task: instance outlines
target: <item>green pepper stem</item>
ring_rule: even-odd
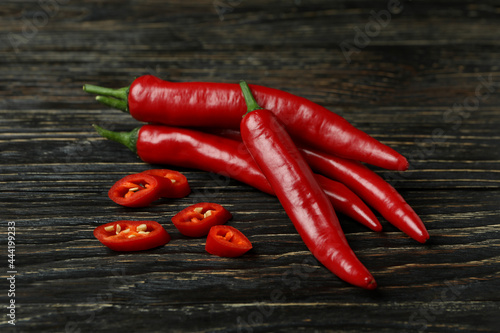
[[[99,135],[105,138],[122,144],[129,148],[132,152],[137,153],[137,144],[138,136],[140,128],[136,128],[129,132],[116,132],[104,129],[96,124],[92,125]]]
[[[113,108],[120,110],[124,112],[129,112],[128,110],[128,106],[126,101],[120,100],[112,97],[104,96],[98,95],[100,96],[96,96],[96,100],[100,103]]]
[[[119,88],[121,89],[115,89],[103,87],[87,84],[83,85],[83,90],[89,93],[116,98],[123,101],[127,101],[128,99],[128,93],[129,87]]]
[[[254,110],[263,109],[263,108],[259,106],[254,97],[248,85],[244,80],[240,81],[240,85],[247,107],[247,111],[243,116],[243,117]]]

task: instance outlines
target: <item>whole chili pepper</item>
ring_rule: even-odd
[[[241,86],[248,108],[248,112],[243,118],[240,126],[241,136],[248,150],[270,183],[276,195],[308,248],[321,263],[341,279],[354,285],[368,289],[376,289],[376,283],[373,277],[358,259],[348,244],[332,206],[307,163],[279,120],[271,111],[259,107],[253,97],[248,85],[242,80]]]
[[[241,117],[246,109],[238,84],[197,82],[167,82],[149,74],[135,79],[129,88],[111,89],[88,84],[83,87],[86,92],[98,94],[97,100],[107,105],[129,112],[136,120],[174,126],[234,128],[239,129]],[[346,119],[307,99],[276,89],[255,85],[251,87],[257,101],[262,107],[272,110],[285,125],[287,130],[294,139],[317,149],[340,156],[361,161],[388,169],[405,170],[409,167],[406,158],[349,123]]]
[[[386,220],[411,237],[421,243],[425,243],[429,235],[421,219],[399,193],[391,185],[378,175],[367,167],[356,161],[348,160],[309,149],[302,149],[305,158],[308,163],[315,171],[323,174],[330,178],[341,181],[372,207],[378,211]]]
[[[115,132],[106,130],[98,126],[94,125],[98,133],[104,137],[123,144],[135,153],[146,163],[164,165],[174,165],[180,167],[192,168],[220,174],[230,177],[256,188],[266,193],[275,195],[269,183],[241,141],[237,141],[190,129],[169,127],[161,125],[144,125],[129,132]],[[325,190],[335,209],[347,215],[371,229],[380,232],[383,228],[373,213],[359,197],[341,183],[336,182],[316,174],[318,181]]]

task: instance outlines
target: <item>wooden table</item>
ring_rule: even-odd
[[[2,2],[0,26],[0,174],[2,279],[0,331],[7,332],[409,332],[497,332],[499,328],[500,274],[499,208],[500,204],[500,42],[500,0],[478,4],[473,1],[401,1],[398,6],[391,1],[246,1],[240,0],[194,1],[84,1],[53,0]],[[141,124],[126,114],[102,106],[80,88],[86,83],[115,87],[127,86],[133,78],[148,73],[173,81],[247,82],[278,88],[310,99],[345,117],[349,122],[409,157],[411,168],[405,173],[372,169],[393,184],[424,221],[432,238],[424,245],[413,241],[385,221],[377,212],[385,232],[377,234],[339,214],[340,221],[351,247],[379,282],[377,291],[362,290],[342,282],[314,259],[299,237],[277,199],[234,180],[197,170],[176,168],[187,176],[194,192],[184,199],[162,200],[147,208],[126,210],[107,198],[108,187],[123,176],[157,166],[146,165],[121,145],[101,139],[90,126],[95,123],[112,130],[129,130]],[[255,248],[240,259],[226,259],[206,254],[203,239],[183,238],[169,220],[180,209],[198,201],[213,201],[226,206],[235,216],[229,223],[247,234]],[[167,246],[139,253],[115,253],[100,244],[91,234],[96,226],[119,219],[158,220],[173,237]],[[15,240],[8,244],[8,231],[15,231]],[[15,315],[15,326],[8,323],[10,314]]]

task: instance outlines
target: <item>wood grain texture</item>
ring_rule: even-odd
[[[319,0],[277,1],[70,1],[11,1],[0,4],[0,177],[2,278],[0,332],[15,332],[303,332],[497,332],[500,322],[500,82],[499,1],[407,1],[378,27],[372,24],[369,39],[356,41],[357,31],[364,31],[376,14],[388,9],[388,1],[327,1]],[[122,176],[150,168],[124,147],[101,139],[92,129],[93,122],[113,130],[129,130],[140,125],[128,115],[102,107],[80,89],[86,83],[120,88],[146,72],[174,81],[236,82],[241,79],[302,95],[345,117],[348,121],[407,156],[411,163],[410,171],[398,173],[372,168],[396,187],[424,221],[432,237],[425,246],[408,239],[377,214],[385,231],[376,235],[343,215],[338,216],[350,245],[377,280],[379,287],[375,292],[362,291],[337,279],[311,256],[276,199],[231,179],[192,169],[178,169],[187,175],[194,193],[184,199],[162,200],[147,208],[125,210],[107,199],[107,189]],[[254,250],[237,260],[212,257],[204,251],[204,240],[181,237],[169,220],[180,209],[198,201],[213,201],[226,206],[235,216],[229,223],[244,232],[254,244]],[[119,219],[153,219],[163,224],[173,238],[167,246],[139,253],[113,253],[91,236],[96,225]],[[16,326],[7,323],[7,222],[16,224]],[[347,59],[340,46],[344,41],[359,49]]]

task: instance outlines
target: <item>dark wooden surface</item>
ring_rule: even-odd
[[[405,1],[377,26],[370,12],[386,14],[388,1],[156,1],[99,1],[3,1],[0,7],[0,177],[2,278],[0,331],[5,332],[390,332],[497,332],[499,328],[500,274],[499,222],[500,202],[500,1]],[[129,130],[139,124],[127,115],[101,106],[80,89],[85,82],[119,88],[130,83],[133,78],[148,72],[173,81],[251,82],[286,90],[320,103],[408,157],[412,168],[405,174],[374,169],[394,185],[423,219],[432,237],[425,246],[408,239],[379,216],[386,232],[375,234],[346,217],[339,216],[350,245],[378,280],[379,289],[371,292],[355,288],[339,280],[312,258],[276,199],[240,183],[201,171],[183,169],[194,191],[188,198],[161,201],[145,209],[123,209],[107,199],[107,189],[121,176],[151,168],[120,145],[100,139],[89,125],[96,123],[113,130]],[[243,231],[253,243],[255,249],[240,259],[223,259],[205,254],[203,240],[183,238],[168,221],[177,211],[197,201],[213,201],[228,206],[235,218],[229,223]],[[157,219],[174,238],[167,246],[140,253],[113,253],[91,236],[95,226],[118,219]],[[7,226],[15,222],[15,297],[8,296]],[[11,299],[15,299],[15,326],[8,324],[7,308]],[[347,60],[341,45],[357,46]],[[370,36],[362,39],[366,27]]]

